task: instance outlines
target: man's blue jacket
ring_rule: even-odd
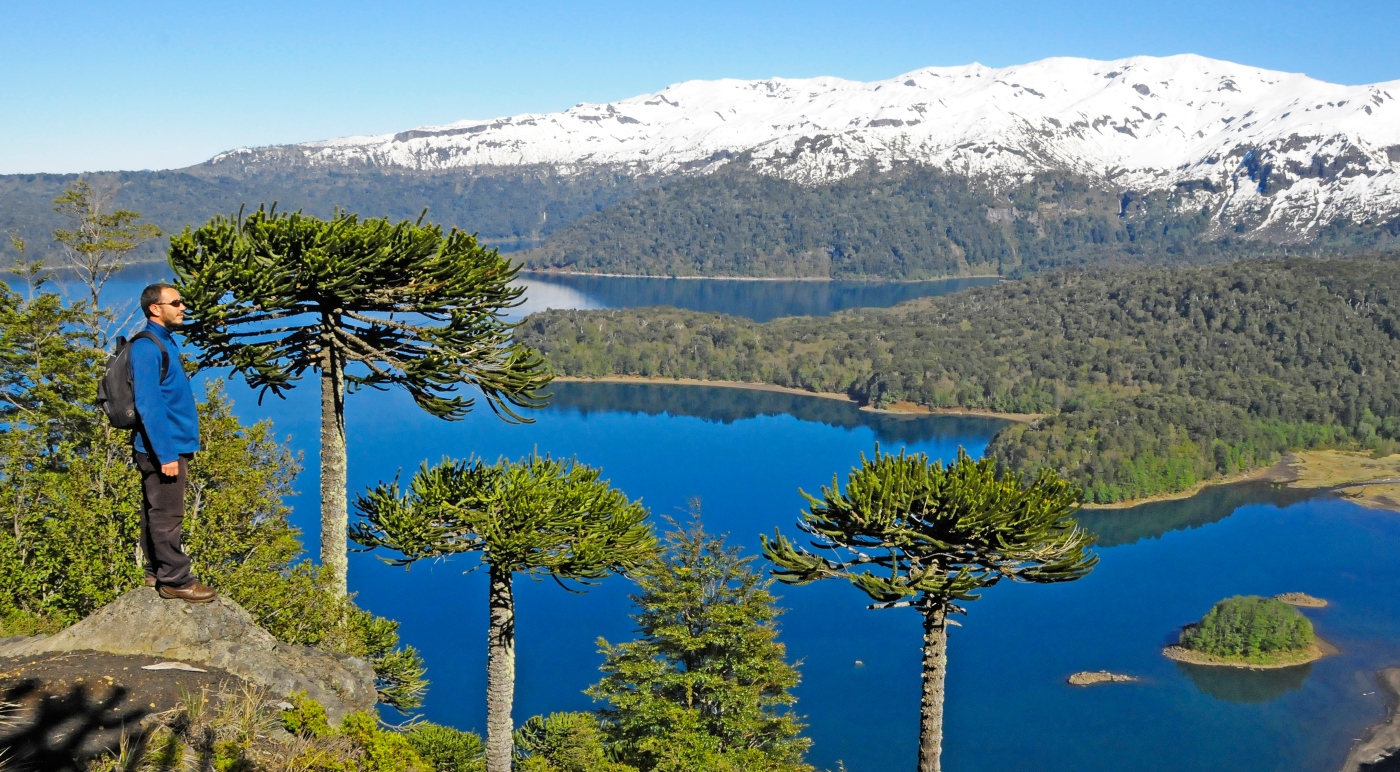
[[[168,463],[185,454],[192,454],[200,449],[197,409],[189,381],[181,364],[179,347],[172,334],[161,325],[148,321],[145,329],[153,334],[160,340],[169,356],[169,364],[165,379],[161,379],[162,352],[153,341],[143,338],[135,340],[129,354],[132,373],[136,410],[142,426],[132,435],[134,451],[152,455],[158,464]]]

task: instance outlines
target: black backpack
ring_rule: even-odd
[[[145,338],[155,343],[161,349],[162,357],[160,380],[164,381],[169,369],[169,354],[162,342],[151,331],[141,331],[128,340],[124,337],[116,337],[115,351],[108,361],[104,375],[98,386],[95,404],[106,416],[113,427],[119,429],[135,429],[141,424],[136,412],[133,376],[130,364],[130,348],[137,339]]]

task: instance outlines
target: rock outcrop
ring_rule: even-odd
[[[1072,674],[1067,680],[1070,685],[1081,686],[1086,686],[1104,683],[1122,683],[1137,682],[1139,678],[1123,674],[1112,673],[1108,671],[1086,671]]]
[[[373,668],[362,659],[276,641],[269,632],[259,627],[245,609],[225,596],[205,605],[162,599],[153,588],[134,589],[72,626],[52,636],[0,641],[0,657],[22,657],[55,652],[92,651],[123,655],[143,655],[211,666],[268,689],[271,694],[281,697],[301,690],[322,704],[335,723],[350,711],[371,709],[377,700]]]

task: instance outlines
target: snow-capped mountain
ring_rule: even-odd
[[[850,174],[867,165],[917,162],[1002,185],[1042,172],[1072,172],[1127,191],[1171,191],[1180,207],[1211,206],[1222,222],[1247,223],[1249,229],[1303,234],[1339,219],[1372,224],[1400,214],[1400,81],[1350,87],[1191,55],[1106,61],[1059,58],[999,69],[977,65],[925,68],[885,81],[863,83],[836,78],[694,81],[610,104],[581,104],[562,112],[424,127],[391,135],[345,138],[282,147],[240,149],[212,158],[211,166],[312,165],[438,170],[549,164],[566,173],[597,166],[620,166],[642,174],[704,174],[744,153],[757,170],[803,183],[821,184]]]

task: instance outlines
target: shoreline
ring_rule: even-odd
[[[1376,676],[1380,689],[1386,694],[1387,712],[1385,718],[1370,728],[1354,743],[1345,760],[1342,772],[1360,772],[1364,768],[1370,768],[1383,760],[1393,758],[1400,753],[1400,666],[1379,671]]]
[[[1189,650],[1175,644],[1163,648],[1162,654],[1170,660],[1187,664],[1211,667],[1225,667],[1248,670],[1274,670],[1302,666],[1340,653],[1340,649],[1318,636],[1314,644],[1306,650],[1306,657],[1294,661],[1268,664],[1223,661],[1213,656]]]
[[[1108,503],[1084,503],[1081,508],[1098,510],[1113,509],[1128,509],[1146,504],[1187,499],[1194,497],[1208,487],[1227,485],[1260,480],[1282,483],[1291,482],[1286,476],[1287,470],[1287,458],[1270,466],[1200,482],[1182,491],[1158,494],[1151,496]]]
[[[766,282],[783,281],[818,282],[843,282],[881,284],[937,282],[970,279],[1002,279],[1001,275],[985,274],[956,276],[921,279],[855,278],[809,277],[759,277],[737,276],[678,276],[639,274],[599,273],[542,269],[522,269],[519,273],[540,276],[623,278],[670,280],[700,280]]]
[[[1368,454],[1354,451],[1314,450],[1287,453],[1277,462],[1269,466],[1200,482],[1184,490],[1110,503],[1085,503],[1080,508],[1090,510],[1130,509],[1145,504],[1190,499],[1210,487],[1257,481],[1285,484],[1292,488],[1331,491],[1349,501],[1369,508],[1400,512],[1400,488],[1400,454],[1372,460]],[[600,377],[555,376],[554,382],[662,384],[746,389],[858,403],[846,394],[814,391],[765,383],[648,376],[628,376],[611,375]],[[895,402],[891,408],[857,407],[862,411],[906,418],[942,416],[984,418],[1019,423],[1033,423],[1046,415],[1006,413],[969,408],[932,408],[912,402]]]
[[[857,401],[845,394],[830,392],[818,392],[766,383],[727,381],[655,376],[613,376],[600,377],[556,376],[552,382],[580,383],[658,384],[663,385],[704,386],[761,391],[834,400],[859,405]],[[920,406],[916,409],[886,409],[867,406],[858,406],[860,411],[912,418],[928,416],[971,417],[995,419],[1028,424],[1045,416],[1038,414],[1015,414],[959,408],[941,408],[931,409]]]
[[[1367,508],[1400,512],[1400,454],[1374,460],[1365,452],[1332,450],[1306,450],[1287,453],[1275,464],[1250,471],[1200,482],[1182,491],[1110,503],[1085,503],[1082,509],[1128,509],[1145,504],[1191,498],[1209,487],[1253,481],[1263,481],[1285,485],[1292,489],[1313,490],[1335,493],[1343,499]]]

